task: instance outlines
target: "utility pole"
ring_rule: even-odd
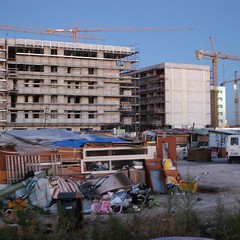
[[[234,80],[227,80],[223,82],[222,82],[221,86],[225,86],[226,83],[232,83],[233,81],[234,85],[234,96],[235,112],[235,126],[239,126],[239,98],[238,94],[239,96],[238,89],[239,89],[238,86],[238,81],[240,81],[240,79],[238,77],[237,71],[235,71],[235,76]]]
[[[238,89],[238,78],[237,71],[235,71],[235,76],[234,85],[235,101],[235,122],[236,126],[239,126],[239,104]]]

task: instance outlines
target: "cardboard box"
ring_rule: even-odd
[[[135,185],[139,183],[144,184],[145,186],[146,182],[146,169],[140,169],[142,170],[136,169],[132,169],[132,168],[128,170],[122,170],[122,171],[131,181],[131,182]]]
[[[130,178],[133,184],[135,185],[139,183],[140,183],[144,185],[146,184],[146,173],[145,169],[129,169]]]

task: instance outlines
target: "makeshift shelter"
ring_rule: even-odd
[[[81,174],[88,174],[94,171],[96,174],[96,167],[94,170],[90,167],[95,163],[105,161],[107,168],[103,169],[97,169],[99,174],[101,170],[105,170],[100,173],[108,173],[117,171],[119,166],[122,166],[125,161],[131,162],[135,160],[139,160],[151,157],[154,152],[155,147],[153,145],[151,149],[141,144],[137,146],[131,141],[117,137],[117,136],[98,134],[98,135],[72,132],[62,129],[41,129],[39,130],[13,130],[2,133],[2,141],[5,145],[3,146],[12,146],[0,151],[0,157],[1,161],[0,168],[1,183],[13,183],[22,179],[30,171],[42,171],[49,167],[53,168],[58,175]]]

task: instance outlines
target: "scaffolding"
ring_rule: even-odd
[[[5,42],[4,42],[0,44],[0,126],[3,130],[5,128],[7,121],[7,79],[6,60],[6,51]]]
[[[160,65],[156,65],[135,71],[131,74],[132,78],[135,78],[138,83],[138,88],[137,86],[138,91],[139,99],[138,97],[139,102],[138,106],[140,106],[138,110],[139,114],[138,120],[140,121],[139,128],[141,132],[148,129],[155,129],[163,127],[165,123],[165,74],[163,66],[159,64]]]
[[[5,88],[5,92],[8,92],[9,98],[5,97],[5,107],[6,113],[5,120],[9,129],[31,129],[52,127],[67,128],[78,132],[82,128],[88,128],[96,130],[103,130],[122,127],[123,120],[125,122],[124,127],[129,127],[137,124],[139,112],[139,91],[135,81],[127,73],[131,72],[136,69],[139,51],[131,47],[106,46],[102,45],[71,43],[65,43],[46,41],[14,39],[0,39],[0,45],[3,41],[5,44],[2,61],[4,64],[4,71],[2,71],[2,75],[7,72],[7,80],[8,84]]]

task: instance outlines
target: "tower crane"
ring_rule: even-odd
[[[148,31],[169,30],[192,30],[192,28],[190,27],[130,27],[132,26],[126,27],[121,27],[99,28],[83,28],[75,27],[71,29],[44,29],[30,28],[15,26],[3,24],[0,24],[0,30],[5,31],[9,31],[20,32],[38,34],[50,34],[58,36],[71,36],[74,43],[75,42],[76,43],[79,37],[81,38],[95,40],[104,40],[101,38],[97,38],[93,36],[90,36],[86,33],[93,32],[97,32],[128,31]],[[86,34],[80,34],[82,35],[78,36],[79,33],[84,33]]]
[[[224,54],[220,52],[216,52],[213,42],[213,39],[211,35],[210,37],[210,41],[212,49],[212,52],[210,52],[202,50],[196,50],[195,53],[197,59],[208,59],[212,60],[212,73],[213,83],[212,100],[212,123],[214,127],[214,128],[218,127],[219,122],[218,121],[218,68],[217,64],[218,62],[218,58],[225,60],[227,59],[230,60],[236,60],[240,61],[240,56],[236,56],[227,54]]]
[[[221,86],[225,86],[226,83],[230,83],[234,82],[234,96],[235,112],[235,125],[238,126],[239,126],[239,103],[238,88],[238,82],[240,79],[238,79],[237,72],[236,70],[235,72],[235,79],[233,80],[226,80],[222,82]]]

